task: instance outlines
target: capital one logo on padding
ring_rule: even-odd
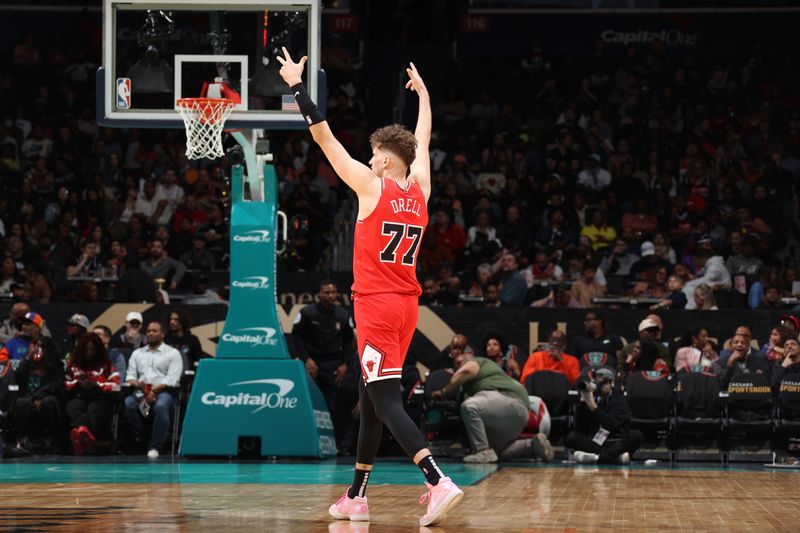
[[[267,327],[252,327],[250,328],[241,328],[235,333],[224,333],[221,338],[222,341],[237,344],[248,344],[252,346],[276,346],[278,342],[276,335],[277,331],[273,328]]]
[[[266,243],[271,241],[271,234],[269,230],[252,230],[238,235],[234,235],[233,240],[234,242],[251,243]]]
[[[232,287],[241,288],[254,289],[269,289],[269,278],[264,276],[249,276],[251,277],[246,277],[241,280],[235,280],[231,283]]]
[[[254,414],[264,409],[294,409],[299,401],[296,396],[288,397],[288,393],[294,388],[295,384],[292,380],[275,378],[230,383],[227,387],[240,387],[256,385],[271,385],[269,392],[251,393],[253,389],[248,387],[248,392],[241,391],[233,394],[220,394],[214,391],[205,392],[201,397],[202,404],[213,406],[220,406],[224,408],[241,407],[256,407],[250,414]],[[277,391],[272,389],[277,386]]]

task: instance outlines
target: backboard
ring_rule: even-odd
[[[183,128],[183,123],[175,107],[176,99],[202,96],[203,87],[221,81],[241,97],[241,103],[235,106],[226,124],[227,128],[301,128],[306,126],[299,112],[289,89],[278,74],[280,64],[274,59],[284,45],[295,59],[309,55],[303,77],[310,94],[319,95],[320,32],[319,27],[320,11],[319,0],[233,0],[229,2],[202,0],[103,0],[103,66],[97,73],[97,118],[101,125],[111,127]]]

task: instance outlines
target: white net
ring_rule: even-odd
[[[222,143],[222,133],[225,123],[235,104],[234,100],[207,98],[187,98],[177,100],[176,106],[181,115],[185,125],[187,138],[186,156],[190,159],[196,159],[207,158],[212,159],[222,157],[224,153]]]

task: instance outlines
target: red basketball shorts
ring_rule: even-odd
[[[414,332],[417,326],[418,314],[418,296],[393,293],[385,293],[362,295],[355,293],[354,298],[354,308],[359,357],[361,365],[363,379],[368,383],[381,380],[401,377],[403,363]]]

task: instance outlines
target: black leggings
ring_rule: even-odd
[[[360,423],[357,447],[356,462],[364,464],[373,464],[380,444],[383,424],[386,425],[408,456],[413,459],[416,454],[426,446],[419,428],[414,423],[403,408],[401,397],[400,379],[387,379],[366,384],[359,378]]]

